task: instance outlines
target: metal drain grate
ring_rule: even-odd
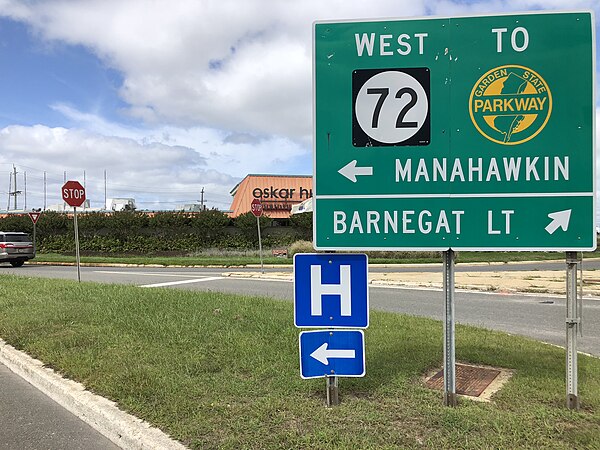
[[[483,392],[494,380],[501,372],[500,370],[488,368],[478,367],[461,364],[456,364],[455,368],[456,374],[456,393],[474,397],[479,397]],[[443,390],[443,369],[426,381],[426,386],[433,389]]]

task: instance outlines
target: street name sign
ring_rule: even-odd
[[[347,22],[317,22],[314,26],[314,241],[317,249],[340,249],[527,250],[570,251],[593,250],[596,246],[595,221],[595,181],[594,22],[591,11],[558,13],[531,13],[475,17]]]
[[[360,330],[314,330],[301,332],[299,341],[300,355],[300,369],[301,377],[305,379],[311,378],[339,376],[350,377],[363,377],[365,373],[365,353],[364,332]]]
[[[363,254],[294,254],[294,322],[296,327],[303,328],[367,328],[369,323],[368,278],[367,280],[368,267],[367,256]]]

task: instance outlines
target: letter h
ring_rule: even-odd
[[[340,284],[322,284],[321,279],[321,265],[311,265],[311,316],[322,316],[322,295],[339,295],[341,304],[341,316],[351,316],[351,265],[340,265]]]

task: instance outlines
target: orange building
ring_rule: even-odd
[[[263,205],[264,214],[272,218],[281,219],[286,219],[290,217],[292,206],[312,197],[312,176],[300,175],[283,175],[249,174],[229,192],[234,196],[229,215],[235,217],[250,211],[251,203],[254,198],[260,199]]]

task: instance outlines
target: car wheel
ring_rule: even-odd
[[[14,267],[19,267],[23,266],[24,262],[23,260],[18,260],[20,261],[10,261],[10,264]]]

